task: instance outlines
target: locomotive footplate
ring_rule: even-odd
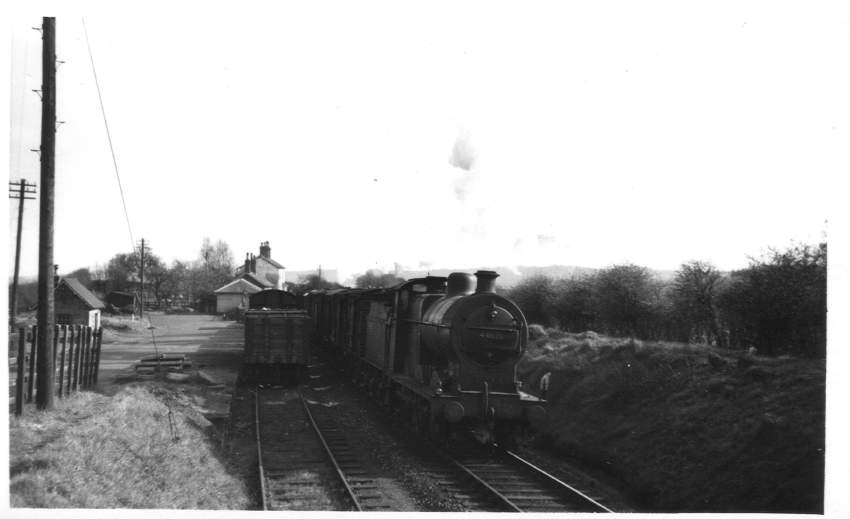
[[[545,416],[544,401],[533,396],[522,393],[487,392],[487,406],[485,410],[484,391],[462,390],[458,393],[441,392],[437,393],[433,388],[424,385],[412,378],[402,375],[396,375],[391,378],[403,388],[428,400],[433,416],[441,416],[451,423],[456,423],[462,421],[488,421],[494,419],[498,421],[535,422]],[[488,416],[488,409],[493,415]]]

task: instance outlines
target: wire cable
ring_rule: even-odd
[[[84,18],[83,17],[82,22],[91,63],[104,123],[108,139],[110,149],[120,193],[126,221],[132,246],[131,250],[135,251],[136,246],[132,231],[125,198],[121,181],[117,162],[105,111],[100,88],[90,44],[89,38]]]

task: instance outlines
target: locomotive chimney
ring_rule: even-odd
[[[453,272],[448,277],[448,281],[447,296],[468,295],[473,292],[473,278],[471,274],[459,272]]]
[[[475,273],[477,280],[477,284],[475,292],[476,294],[483,293],[495,293],[495,279],[500,275],[494,271],[480,270]]]

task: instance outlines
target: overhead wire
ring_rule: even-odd
[[[89,38],[84,18],[83,17],[82,22],[91,63],[99,101],[107,136],[119,189],[120,194],[133,251],[136,251],[136,243],[134,239],[131,226],[124,193],[121,181],[116,157],[107,119],[94,61]]]
[[[84,18],[82,18],[82,23],[96,87],[100,106],[111,154],[124,212],[131,244],[131,249],[135,253],[137,249],[136,241],[134,239],[125,197],[122,185],[118,166],[110,131],[97,75],[88,33]],[[151,333],[157,358],[161,357],[156,347],[155,328],[151,319],[150,314],[148,314],[149,329]],[[140,297],[140,305],[144,304],[143,299]]]

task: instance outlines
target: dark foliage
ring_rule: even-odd
[[[318,274],[312,274],[305,279],[304,282],[291,286],[291,291],[297,295],[301,295],[313,290],[327,290],[341,288],[340,284],[326,280]]]
[[[389,273],[385,274],[378,270],[370,270],[356,279],[355,286],[358,288],[370,289],[371,288],[386,288],[394,286],[404,282],[404,279]]]
[[[772,251],[762,259],[752,261],[748,268],[725,275],[708,262],[694,261],[681,265],[672,283],[664,283],[654,278],[648,269],[634,265],[616,265],[589,275],[560,280],[538,275],[525,279],[507,293],[523,310],[529,322],[550,326],[559,326],[570,333],[591,330],[617,336],[629,336],[649,340],[666,340],[708,344],[741,349],[753,347],[762,354],[824,357],[826,341],[826,243],[816,247],[799,246],[783,251]]]
[[[764,258],[752,261],[749,268],[731,273],[727,286],[721,294],[719,304],[721,313],[732,344],[743,347],[754,347],[761,353],[769,355],[786,354],[821,357],[825,355],[826,337],[826,274],[827,248],[825,243],[816,247],[798,246],[782,252],[773,250]]]

